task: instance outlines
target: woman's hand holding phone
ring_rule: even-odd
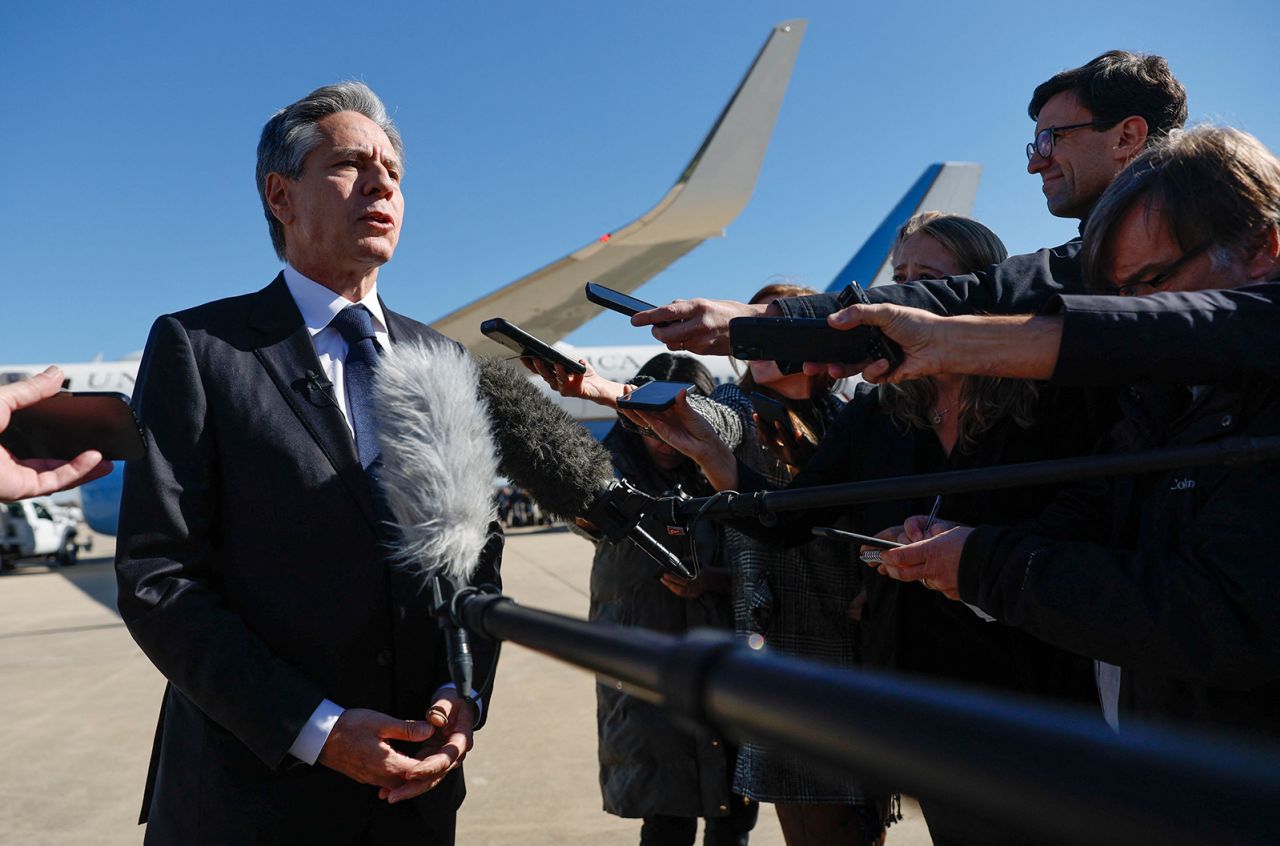
[[[566,371],[562,365],[557,364],[553,365],[542,359],[530,356],[523,356],[519,359],[525,367],[542,378],[554,390],[563,396],[587,400],[616,410],[617,398],[626,394],[626,386],[602,377],[583,359],[578,360],[587,368],[583,374],[577,374]]]
[[[708,421],[691,408],[688,404],[685,391],[681,391],[670,408],[660,412],[628,411],[628,416],[653,432],[662,440],[698,464],[709,482],[718,490],[736,488],[738,480],[736,459]]]
[[[788,427],[776,421],[765,419],[757,412],[753,416],[761,442],[785,462],[793,473],[806,465],[816,450],[816,445],[808,439],[800,428],[793,425]]]

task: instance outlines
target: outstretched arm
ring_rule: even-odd
[[[685,351],[708,355],[728,355],[730,351],[728,323],[732,318],[747,316],[783,316],[775,304],[747,304],[729,300],[682,300],[635,314],[631,319],[633,326],[651,326],[653,336],[673,351]]]
[[[89,450],[68,461],[48,459],[18,459],[0,445],[0,503],[43,495],[66,489],[103,476],[111,471],[113,464],[103,459],[101,453],[95,450]],[[64,373],[54,365],[39,374],[11,384],[0,386],[0,433],[8,428],[13,412],[33,405],[60,392]]]
[[[707,480],[718,490],[735,489],[738,481],[737,461],[729,447],[720,437],[710,422],[690,407],[685,392],[681,390],[673,407],[663,412],[629,412],[640,424],[649,428],[664,441],[698,464]]]
[[[560,363],[553,365],[539,358],[523,355],[520,360],[525,367],[542,378],[551,388],[563,396],[583,399],[616,410],[618,398],[628,393],[630,389],[628,385],[610,380],[600,375],[583,359],[578,360],[587,368],[584,373],[578,374],[567,371]]]
[[[827,321],[835,328],[849,329],[862,325],[876,326],[903,349],[904,361],[893,370],[885,359],[852,366],[806,362],[805,371],[814,374],[826,371],[838,378],[860,372],[868,381],[896,383],[938,374],[982,375],[1047,380],[1053,375],[1062,341],[1062,318],[1054,316],[972,316],[940,317],[926,311],[894,305],[852,305],[830,316]]]

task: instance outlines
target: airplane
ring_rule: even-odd
[[[582,299],[582,287],[589,280],[627,294],[709,238],[722,236],[750,199],[807,24],[803,19],[777,23],[711,130],[675,182],[654,206],[631,222],[602,234],[581,248],[433,322],[432,327],[467,346],[474,354],[501,355],[505,349],[479,333],[480,322],[494,316],[504,316],[546,343],[558,342],[598,313],[596,306]]]
[[[615,381],[626,381],[652,356],[666,349],[660,345],[573,347],[562,339],[599,312],[582,295],[582,285],[590,279],[628,294],[708,238],[720,237],[750,199],[807,22],[797,19],[777,24],[720,116],[679,178],[654,207],[633,221],[558,260],[434,321],[433,327],[465,344],[475,354],[510,358],[510,352],[479,333],[479,324],[488,317],[503,316],[575,359],[583,358],[600,374]],[[833,280],[828,290],[840,290],[851,278],[884,285],[891,273],[887,257],[898,228],[916,211],[931,210],[970,214],[982,166],[952,162],[930,165]],[[60,365],[66,376],[63,388],[76,391],[112,391],[131,396],[141,356],[140,351],[118,360]],[[79,489],[86,523],[100,534],[116,533],[123,469],[119,469]],[[614,421],[613,412],[585,401],[560,397],[535,378],[543,392],[600,437]],[[728,358],[699,356],[717,383],[739,379],[741,365]],[[0,365],[0,385],[42,371],[46,365]]]
[[[959,214],[970,214],[980,178],[981,165],[949,162],[930,165],[827,287],[828,291],[839,291],[850,280],[872,280],[871,285],[888,284],[891,271],[888,255],[897,231],[906,220],[919,211],[934,210]],[[555,338],[553,346],[573,359],[583,359],[606,378],[623,383],[636,373],[645,362],[667,348],[659,344],[645,345],[576,347]],[[76,391],[112,391],[131,396],[141,356],[139,351],[119,360],[60,365],[66,376],[64,388]],[[118,468],[109,475],[79,488],[86,524],[101,534],[115,534],[118,518],[123,469]],[[540,379],[530,377],[543,392],[598,437],[602,437],[616,418],[610,410],[583,400],[564,398],[551,391]],[[716,384],[739,380],[742,365],[731,358],[718,356],[695,356],[709,369]],[[0,384],[31,376],[43,370],[46,365],[0,365]],[[510,357],[510,352],[479,335],[477,318],[475,333],[485,344],[474,341],[469,348],[484,355],[495,349],[501,357]],[[595,316],[597,307],[588,303],[586,308],[580,309],[582,322]],[[509,310],[505,314],[524,327],[523,315]]]

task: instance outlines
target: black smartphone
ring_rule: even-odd
[[[876,327],[859,326],[849,330],[834,329],[822,318],[737,317],[729,322],[731,352],[734,357],[745,360],[767,360],[791,362],[807,361],[856,364],[885,358],[893,368],[902,360],[901,348]]]
[[[795,436],[795,428],[791,414],[785,405],[781,402],[760,392],[752,392],[749,397],[753,408],[762,420],[776,424],[793,440]]]
[[[593,282],[587,282],[585,286],[585,293],[588,300],[609,309],[631,316],[639,312],[656,308],[654,304],[630,296]]]
[[[692,390],[696,387],[693,383],[668,381],[652,381],[640,386],[626,396],[617,398],[618,408],[645,411],[661,411],[671,407],[675,402],[680,390]]]
[[[31,406],[13,411],[8,427],[0,435],[0,444],[18,459],[42,459],[69,460],[90,449],[99,450],[106,459],[125,460],[140,458],[144,452],[142,430],[125,395],[111,392],[61,392]]]
[[[905,544],[830,527],[812,527],[812,533],[817,536],[835,540],[843,540],[863,546],[870,546],[881,550],[901,547]]]
[[[573,360],[544,342],[501,317],[483,321],[480,328],[483,334],[521,356],[537,357],[553,365],[560,364],[566,371],[578,374],[586,373],[586,365]]]

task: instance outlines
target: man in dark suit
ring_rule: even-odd
[[[463,700],[451,686],[423,580],[388,564],[386,511],[377,486],[378,456],[367,384],[381,349],[399,343],[453,344],[432,329],[385,309],[375,288],[379,269],[394,253],[402,220],[401,141],[380,100],[363,84],[346,83],[317,90],[277,113],[264,128],[258,152],[258,185],[276,250],[287,266],[265,289],[161,317],[153,326],[134,396],[147,436],[147,456],[126,466],[117,562],[121,613],[134,637],[167,679],[142,815],[149,843],[452,844],[455,812],[465,793],[460,766],[483,702]],[[475,581],[496,581],[501,538],[495,525]],[[492,655],[479,654],[477,678],[491,677]]]

